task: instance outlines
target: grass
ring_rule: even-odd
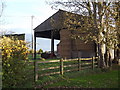
[[[28,57],[29,60],[32,60],[33,58],[32,54],[29,54]],[[36,54],[36,58],[39,59],[41,58],[41,55],[40,54]]]
[[[42,85],[43,87],[45,83],[46,84],[47,82],[47,84],[52,82],[57,81],[63,80],[68,77],[66,77],[67,75],[67,73],[64,73],[64,76],[62,76],[58,74],[57,75],[43,76],[39,77],[39,80],[37,82],[37,86],[41,85],[40,86]],[[60,66],[60,62],[54,62],[52,63],[39,63],[38,65],[39,69],[48,68],[49,67],[53,67]],[[44,71],[40,70],[38,73],[39,75],[42,74],[53,72],[58,72],[59,70],[59,68],[57,69],[43,70]],[[64,62],[64,65],[73,65],[79,63],[76,61],[67,61],[69,62]],[[63,69],[65,70],[72,69],[79,68],[76,66],[74,67],[69,67]],[[69,75],[67,76],[69,76],[73,73],[68,73]],[[45,60],[45,61],[49,61],[50,59],[49,60]],[[33,61],[32,59],[30,62]],[[39,61],[41,60],[36,60]],[[75,72],[76,74],[76,71]]]
[[[118,72],[120,71],[116,70],[109,70],[105,72],[101,71],[102,70],[97,70],[93,71],[91,70],[87,70],[89,71],[75,72],[68,73],[65,75],[65,79],[55,83],[48,85],[44,86],[44,88],[49,88],[53,87],[51,88],[58,87],[69,87],[67,88],[71,87],[88,88],[118,88],[119,85],[118,84],[119,80],[118,82],[119,77],[118,79]]]
[[[54,67],[58,66],[59,67],[60,66],[60,62],[53,62],[51,63],[39,63],[38,65],[39,69],[47,68],[52,67]],[[56,69],[52,69],[46,70],[42,70],[39,72],[37,73],[42,74],[55,72],[59,72],[61,70],[58,68]],[[79,63],[76,61],[72,61],[68,62],[64,62],[64,65],[77,65]],[[77,69],[79,67],[76,66],[74,67],[65,67],[64,70],[66,70]],[[46,61],[47,61],[47,60],[46,59]]]
[[[116,66],[114,66],[112,67],[116,69],[114,70],[112,70],[104,72],[102,71],[98,68],[93,71],[94,70],[89,69],[82,71],[76,71],[64,73],[64,75],[58,75],[60,74],[55,75],[43,76],[42,75],[36,83],[36,86],[38,89],[41,85],[43,88],[60,87],[71,87],[88,88],[117,88],[118,86],[118,71]],[[21,87],[24,88],[34,88],[34,67],[33,65],[35,64],[31,64],[25,69],[29,72],[25,72],[28,73],[27,78],[28,76],[28,80],[24,82],[23,86]],[[55,62],[55,63],[38,64],[38,66],[40,69],[45,68],[59,66],[60,64],[59,62]],[[47,70],[49,71],[40,71],[37,73],[41,74],[48,72],[53,72],[55,70]],[[65,62],[64,65],[70,64],[74,64],[76,63],[77,65],[77,61],[73,61],[69,62]],[[28,61],[32,63],[35,60],[32,60]],[[55,71],[57,71],[60,69],[56,69]],[[39,61],[41,60],[36,60]]]
[[[113,64],[112,70],[109,70],[105,71],[107,70],[102,71],[98,68],[94,70],[89,69],[82,71],[77,72],[79,71],[77,71],[65,73],[64,75],[58,75],[57,73],[57,75],[41,76],[37,82],[36,81],[36,85],[39,89],[39,86],[42,86],[44,88],[49,88],[53,87],[51,88],[58,87],[69,87],[90,88],[118,88],[118,66],[114,65]],[[53,63],[39,64],[38,66],[41,68],[54,67],[59,65],[59,62],[57,62]],[[39,71],[39,74],[43,74],[45,72],[52,72],[55,70],[49,70],[47,71]],[[29,82],[29,84],[26,84],[26,87],[34,87],[32,83]],[[33,69],[33,68],[32,64],[30,67],[29,65],[29,69]],[[75,62],[68,63],[71,64]],[[51,84],[52,83],[54,84]]]
[[[81,76],[74,78],[70,78],[66,80],[56,83],[46,86],[49,87],[73,87],[88,88],[118,88],[118,76],[116,75],[117,71],[112,71],[110,72],[104,73],[91,75],[87,76],[82,76],[81,78]]]

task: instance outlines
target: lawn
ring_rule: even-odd
[[[57,87],[63,88],[63,87],[68,87],[68,88],[77,87],[77,88],[118,88],[118,80],[119,78],[118,78],[118,73],[119,71],[118,71],[118,67],[120,68],[120,66],[117,65],[113,65],[113,66],[111,70],[105,70],[105,71],[102,71],[101,69],[97,68],[95,70],[92,70],[92,69],[82,70],[82,71],[73,71],[73,72],[67,72],[67,73],[64,73],[64,75],[59,75],[58,73],[57,75],[41,76],[41,77],[39,77],[38,81],[36,82],[36,87],[39,88],[43,87],[43,88],[56,88]],[[59,62],[56,62],[56,63],[46,63],[46,64],[38,64],[39,67],[40,68],[42,69],[42,68],[54,67],[54,66],[58,66],[59,65]],[[37,73],[42,74],[46,72],[52,71],[53,72],[53,70],[49,70],[49,71],[40,71]],[[34,87],[33,85],[30,85],[30,84],[32,84],[32,82],[31,83],[29,82],[30,84],[27,84],[27,87],[29,87],[29,85],[30,85],[30,87]],[[29,69],[33,69],[33,65],[30,66]],[[72,62],[73,64],[74,62]],[[57,69],[55,71],[57,71]],[[32,60],[32,61],[34,61]],[[67,63],[66,64],[67,64]]]
[[[62,87],[66,88],[64,87],[71,88],[75,87],[80,88],[118,88],[119,85],[118,84],[119,80],[118,82],[119,77],[118,79],[118,72],[120,71],[116,70],[109,70],[102,72],[104,71],[98,70],[93,71],[91,70],[86,70],[88,71],[77,72],[73,72],[65,74],[66,75],[62,76],[66,78],[62,79],[61,80],[61,81],[53,83],[54,84],[50,84],[43,87],[46,88],[57,88],[55,87],[64,88]]]
[[[118,66],[114,65],[116,66],[112,66],[116,69],[113,69],[105,71],[101,71],[101,69],[97,68],[93,69],[95,70],[89,69],[80,71],[76,71],[64,73],[64,75],[60,75],[58,74],[54,75],[44,76],[39,77],[38,81],[36,83],[36,87],[39,88],[51,88],[62,87],[60,88],[66,87],[70,88],[74,87],[81,88],[118,88]],[[31,62],[35,61],[33,60],[28,61],[30,62],[33,64],[29,64],[27,68],[26,68],[28,75],[28,80],[24,82],[24,84],[19,87],[23,86],[21,87],[26,88],[34,88],[34,66],[32,65],[35,65]],[[59,64],[59,62],[54,63],[38,64],[39,68],[44,68],[58,66]],[[42,71],[37,72],[40,74],[45,73]],[[77,62],[69,62],[69,64],[75,63]],[[41,60],[36,60],[39,61]],[[63,63],[66,64],[68,63]],[[51,69],[50,71],[52,71]]]
[[[29,60],[32,60],[33,58],[33,54],[29,54],[28,57]],[[41,58],[41,55],[40,54],[36,54],[36,58],[39,59]]]

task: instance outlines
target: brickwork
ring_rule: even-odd
[[[58,46],[59,50],[59,53],[62,58],[69,58],[84,57],[90,57],[95,56],[95,46],[94,42],[84,43],[82,40],[78,39],[76,40],[71,38],[71,34],[72,34],[70,30],[64,30],[66,29],[60,31],[60,42]]]

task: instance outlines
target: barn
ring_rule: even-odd
[[[80,39],[76,39],[78,40],[71,38],[71,35],[75,34],[79,34],[80,36],[85,35],[87,34],[85,33],[81,33],[74,30],[75,31],[70,30],[67,28],[66,27],[64,23],[65,18],[69,17],[68,16],[68,14],[66,17],[66,13],[74,15],[76,15],[76,14],[68,12],[63,10],[60,10],[54,14],[42,23],[35,28],[34,31],[34,40],[35,38],[34,42],[36,43],[36,37],[47,38],[51,39],[51,55],[55,56],[54,55],[54,40],[57,39],[55,40],[60,40],[60,42],[57,46],[58,50],[58,53],[61,58],[68,58],[85,57],[92,57],[96,55],[96,46],[95,42],[91,42],[93,41],[86,43],[85,43]],[[82,16],[77,15],[76,19],[77,18]],[[34,44],[35,47],[34,48],[36,51],[36,44]]]

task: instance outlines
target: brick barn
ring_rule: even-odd
[[[51,39],[51,54],[54,55],[54,39],[59,40],[60,40],[60,42],[57,46],[58,50],[58,53],[61,58],[68,58],[85,57],[91,57],[96,55],[96,44],[93,42],[84,43],[82,40],[78,39],[72,39],[71,36],[73,34],[78,34],[82,36],[82,35],[86,35],[85,33],[81,33],[74,30],[74,31],[67,29],[64,24],[63,21],[67,16],[65,16],[66,11],[60,10],[57,12],[42,23],[39,25],[34,29],[34,33],[35,43],[36,43],[36,37],[48,38]],[[36,45],[35,45],[34,49],[36,50]],[[66,12],[72,14],[74,13]],[[55,25],[52,24],[57,24]]]

